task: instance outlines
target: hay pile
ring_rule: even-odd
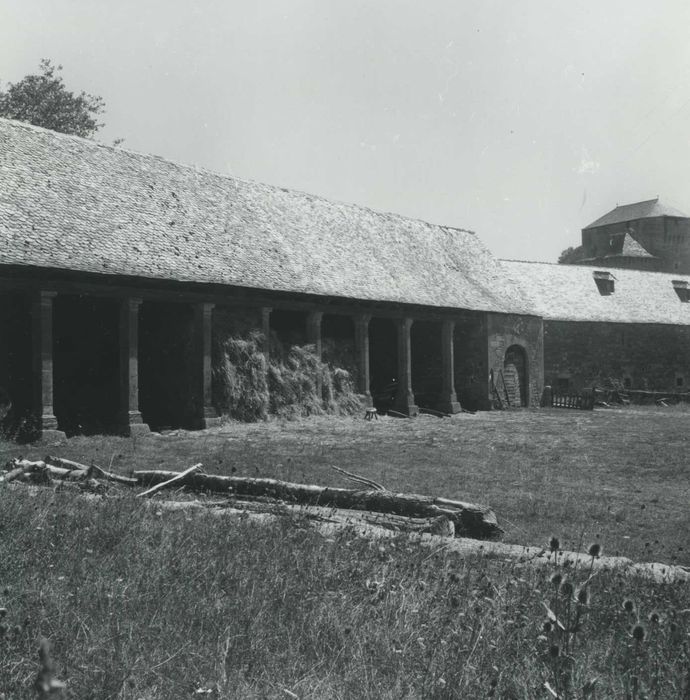
[[[216,356],[218,360],[214,372],[214,392],[219,412],[234,419],[249,422],[266,419],[270,415],[288,419],[324,414],[349,415],[360,409],[361,405],[350,372],[341,367],[335,367],[320,360],[311,345],[284,347],[273,333],[271,339],[271,360],[267,363],[263,348],[263,336],[257,331],[244,338],[226,337]]]

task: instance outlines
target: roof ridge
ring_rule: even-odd
[[[625,268],[613,267],[605,265],[577,264],[578,263],[570,264],[555,263],[548,261],[544,262],[538,261],[499,259],[499,262],[515,263],[529,265],[548,265],[566,269],[571,268],[582,269],[601,270],[627,274],[632,273],[636,275],[651,275],[666,276],[670,278],[679,278],[686,277],[690,280],[690,273],[672,272],[653,270],[645,270]]]

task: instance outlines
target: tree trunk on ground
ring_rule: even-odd
[[[484,506],[415,494],[403,494],[386,491],[370,490],[365,491],[286,482],[274,479],[226,476],[192,473],[175,483],[196,491],[231,494],[240,497],[267,497],[295,504],[381,513],[420,519],[438,518],[444,516],[453,523],[456,535],[487,539],[499,538],[503,531],[498,525],[495,515],[491,509]],[[157,470],[135,471],[133,475],[144,486],[151,486],[167,481],[176,476],[177,472]]]

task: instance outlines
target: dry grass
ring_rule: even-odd
[[[687,466],[689,410],[681,408],[629,408],[586,412],[552,410],[463,414],[444,420],[428,417],[407,420],[385,419],[369,422],[355,418],[316,417],[296,422],[279,421],[257,424],[231,423],[216,431],[130,439],[111,437],[74,438],[56,450],[60,455],[122,470],[148,468],[180,469],[199,461],[211,472],[269,476],[326,484],[342,484],[341,478],[328,466],[334,464],[376,479],[394,490],[426,493],[486,503],[494,508],[510,542],[540,545],[553,532],[559,533],[564,547],[575,548],[598,537],[606,543],[607,554],[618,554],[641,560],[690,565],[687,537],[690,523],[690,470]],[[42,458],[48,448],[0,443],[0,461],[22,454]]]
[[[564,698],[587,697],[682,698],[690,669],[687,647],[689,596],[687,585],[658,585],[604,572],[586,584],[589,599],[580,606],[573,597],[588,578],[588,571],[567,572],[575,587],[569,592],[551,580],[551,570],[525,570],[508,561],[486,557],[461,558],[442,549],[431,554],[404,539],[370,543],[345,533],[327,540],[293,520],[261,528],[246,521],[158,511],[128,497],[92,503],[63,490],[0,487],[0,608],[0,693],[11,699],[34,698],[33,684],[40,670],[37,653],[40,639],[50,639],[54,674],[67,685],[67,698],[174,700],[181,698],[300,698],[318,700],[349,698],[549,698],[546,682]],[[545,604],[568,626],[568,641],[547,618]],[[596,678],[596,696],[584,694]],[[580,607],[578,630],[570,623]],[[634,602],[630,611],[623,606],[628,599]]]

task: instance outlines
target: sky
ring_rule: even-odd
[[[488,0],[122,0],[0,0],[0,88],[37,70],[42,57],[62,65],[66,87],[102,96],[106,103],[105,126],[95,137],[106,144],[122,137],[124,147],[242,178],[290,188],[450,226],[473,230],[498,258],[556,261],[563,248],[580,243],[580,229],[619,204],[658,197],[690,215],[690,181],[684,169],[690,162],[690,4],[683,0],[634,1]]]

